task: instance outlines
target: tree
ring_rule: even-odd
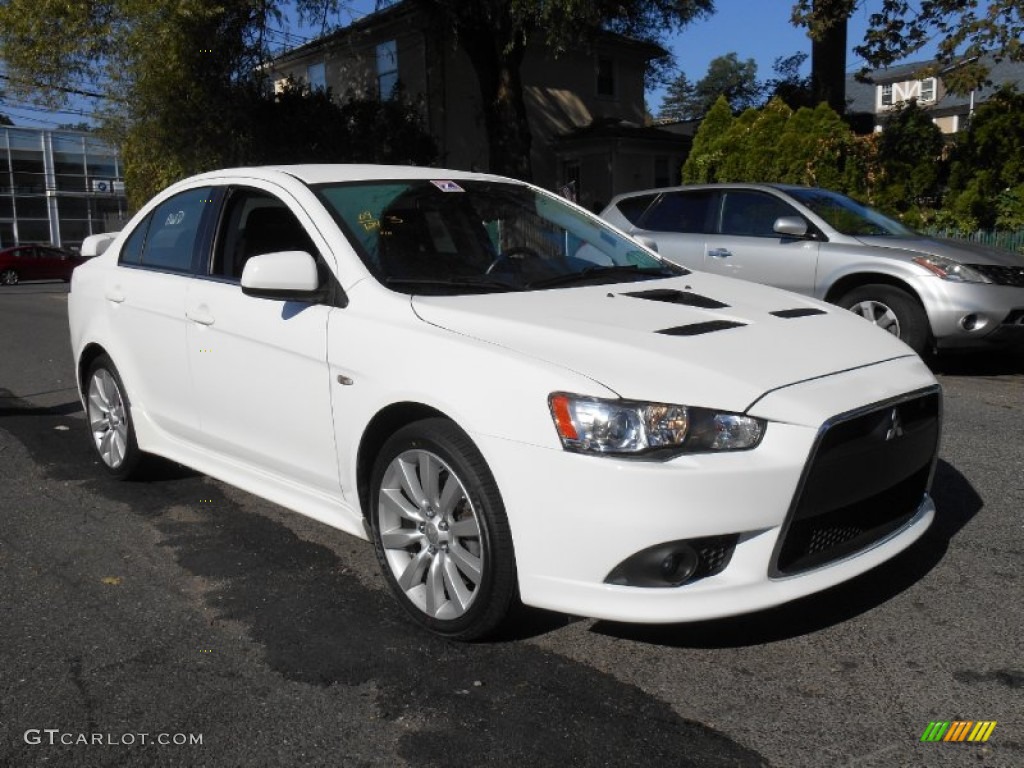
[[[947,65],[955,60],[963,62],[961,66],[943,73],[944,84],[954,92],[965,93],[977,88],[984,82],[987,72],[984,60],[977,58],[986,52],[1015,61],[1024,60],[1024,4],[1019,0],[987,0],[983,4],[978,0],[922,0],[912,4],[902,0],[883,0],[881,9],[869,17],[869,27],[864,43],[854,50],[874,68],[886,66],[916,52],[932,39],[939,38],[938,58],[940,65]],[[927,74],[938,66],[921,71],[921,75]]]
[[[817,103],[813,97],[811,78],[800,74],[800,70],[808,57],[806,53],[798,52],[786,57],[777,57],[773,63],[773,71],[775,76],[764,83],[762,90],[769,100],[778,97],[794,110],[800,107],[812,107]]]
[[[720,96],[707,113],[696,134],[689,154],[682,170],[682,180],[683,184],[712,182],[717,180],[718,167],[722,161],[723,155],[720,143],[731,127],[734,121],[732,110],[724,96]]]
[[[71,3],[60,0],[9,0],[0,6],[0,52],[22,93],[52,107],[60,106],[82,82],[97,83],[106,98],[100,116],[100,132],[123,148],[128,193],[134,205],[142,202],[155,191],[188,174],[224,166],[295,160],[365,160],[395,159],[428,161],[434,157],[421,126],[410,124],[408,108],[353,103],[347,111],[324,95],[294,88],[276,96],[270,93],[264,70],[258,65],[266,59],[265,33],[284,5],[284,0],[222,0],[216,4],[198,0],[96,0]],[[335,5],[336,0],[295,0],[301,13],[313,14]],[[369,153],[365,142],[342,145],[341,140],[370,135],[390,151]],[[316,134],[316,121],[336,128],[334,141]],[[352,147],[361,147],[366,154],[353,158]],[[424,150],[415,158],[405,149]]]
[[[846,108],[845,97],[847,32],[848,21],[856,5],[856,0],[798,0],[793,8],[791,19],[794,24],[806,27],[812,42],[811,85],[814,103],[825,101],[838,114],[843,114]]]
[[[948,204],[951,223],[963,229],[990,228],[1014,229],[1024,227],[1024,95],[1004,88],[978,108],[967,132],[954,151],[950,171]]]
[[[680,120],[700,118],[708,112],[719,96],[724,96],[734,111],[740,112],[759,103],[763,89],[757,80],[757,64],[752,58],[741,62],[736,53],[732,52],[712,60],[704,77],[691,85],[683,72],[669,85],[660,113],[661,116]]]
[[[426,12],[439,36],[450,36],[468,57],[478,80],[489,147],[489,171],[526,179],[531,178],[530,157],[531,135],[528,125],[520,70],[527,44],[544,43],[556,52],[590,44],[603,29],[652,41],[713,11],[713,0],[500,0],[410,0]]]

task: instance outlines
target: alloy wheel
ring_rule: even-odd
[[[380,483],[377,524],[386,561],[399,587],[411,603],[429,617],[440,620],[457,619],[465,615],[477,597],[483,574],[485,554],[478,515],[462,481],[440,457],[428,450],[410,449],[396,456],[387,467]]]
[[[113,470],[119,468],[124,461],[129,446],[129,428],[123,396],[117,383],[112,374],[106,368],[97,368],[90,379],[87,401],[87,413],[94,442],[102,461]]]

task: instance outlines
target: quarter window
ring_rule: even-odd
[[[798,216],[797,211],[773,195],[747,190],[736,190],[724,193],[721,215],[721,233],[730,235],[779,238],[781,236],[773,230],[775,221],[781,216]]]
[[[211,271],[212,276],[236,280],[240,279],[245,264],[251,256],[282,251],[304,251],[315,256],[317,249],[295,214],[279,199],[267,193],[253,189],[237,188],[231,191],[216,246]]]

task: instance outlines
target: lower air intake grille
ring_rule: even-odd
[[[939,429],[939,393],[930,393],[838,419],[819,439],[778,546],[774,571],[775,575],[790,575],[815,568],[867,548],[900,528],[912,518],[925,495],[938,443]]]

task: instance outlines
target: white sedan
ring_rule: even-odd
[[[904,343],[844,310],[788,292],[676,267],[584,210],[531,185],[494,176],[409,167],[310,165],[222,170],[186,179],[157,196],[117,235],[93,246],[102,253],[74,271],[69,304],[71,339],[93,443],[106,471],[123,478],[137,472],[150,454],[166,457],[373,542],[385,576],[407,613],[434,632],[461,639],[480,637],[499,625],[514,602],[593,617],[634,622],[674,622],[731,615],[772,606],[843,582],[896,555],[921,536],[935,515],[929,491],[939,440],[940,392],[929,370]]]

